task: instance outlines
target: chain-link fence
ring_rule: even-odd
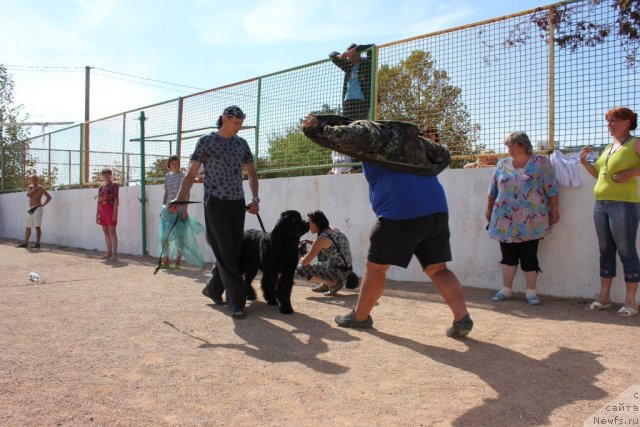
[[[418,124],[430,138],[448,145],[454,157],[451,167],[458,167],[482,157],[504,154],[503,138],[516,129],[527,132],[537,150],[576,150],[585,144],[601,147],[609,141],[603,115],[612,106],[625,105],[633,109],[638,79],[635,56],[639,38],[626,30],[620,2],[583,0],[567,2],[379,46],[359,45],[359,67],[346,56],[339,56],[150,106],[26,140],[2,149],[2,191],[21,188],[25,174],[40,173],[52,187],[85,186],[98,182],[102,168],[112,168],[116,180],[126,185],[139,183],[143,175],[150,183],[164,175],[166,158],[173,153],[181,156],[185,167],[199,137],[212,131],[219,114],[227,105],[236,104],[248,115],[240,135],[247,140],[255,156],[257,169],[262,177],[326,174],[334,166],[331,152],[310,142],[301,132],[300,121],[309,112],[346,115],[351,117],[409,121]],[[145,111],[145,145],[140,146],[140,112]],[[357,90],[349,84],[350,77],[358,80]]]

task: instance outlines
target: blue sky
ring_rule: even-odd
[[[446,2],[431,0],[370,0],[366,1],[334,0],[249,0],[234,2],[215,0],[170,1],[166,0],[65,0],[45,2],[41,0],[8,1],[3,4],[0,16],[0,62],[7,67],[15,82],[15,102],[22,104],[31,121],[82,121],[84,117],[84,66],[98,67],[91,73],[91,120],[196,92],[255,77],[322,59],[332,50],[341,51],[352,42],[381,44],[547,5],[548,1],[522,0],[450,0]],[[104,71],[112,71],[190,86],[186,88],[137,79]],[[72,67],[63,69],[42,67]]]

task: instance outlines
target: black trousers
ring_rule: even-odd
[[[212,270],[212,276],[206,286],[208,294],[213,298],[222,298],[222,294],[226,290],[227,302],[232,311],[244,309],[246,302],[247,292],[238,266],[244,229],[245,215],[245,205],[244,200],[224,200],[209,196],[205,197],[205,222],[208,241],[213,251],[216,261]]]

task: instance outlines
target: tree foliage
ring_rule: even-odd
[[[446,143],[452,154],[469,154],[474,152],[474,145],[478,139],[479,124],[473,123],[466,106],[461,99],[462,90],[452,84],[445,70],[437,69],[430,53],[423,51],[413,51],[407,58],[396,65],[381,65],[378,77],[378,95],[379,119],[404,121],[416,124],[424,131],[428,129],[437,129],[441,143]]]
[[[100,186],[103,182],[102,171],[104,169],[110,169],[112,172],[112,181],[122,184],[124,183],[124,169],[120,163],[116,161],[113,165],[106,165],[98,169],[94,168],[91,175],[89,186],[92,187],[96,187]]]
[[[167,164],[168,157],[160,157],[155,160],[151,166],[146,169],[145,176],[147,178],[163,178],[169,171]]]
[[[554,5],[549,9],[540,8],[526,19],[516,24],[503,45],[509,47],[526,43],[533,35],[532,28],[538,30],[538,35],[549,44],[550,14],[552,14],[554,26],[554,43],[561,48],[565,48],[574,51],[583,47],[593,47],[603,43],[612,38],[617,37],[626,54],[626,62],[627,66],[633,66],[637,63],[640,46],[640,2],[636,0],[584,0],[575,2]],[[615,11],[614,19],[599,15],[597,6],[607,5]]]
[[[301,119],[297,124],[289,126],[283,133],[274,133],[268,140],[268,155],[264,157],[258,156],[257,161],[257,171],[274,170],[277,172],[260,174],[264,177],[278,177],[315,175],[327,173],[331,167],[313,168],[313,166],[326,165],[331,165],[331,151],[312,142],[301,132]],[[315,114],[337,114],[337,110],[325,104]]]
[[[34,172],[33,167],[35,163],[30,154],[29,149],[28,132],[21,126],[18,123],[27,119],[27,115],[21,118],[22,106],[14,104],[14,83],[11,75],[9,74],[4,66],[0,64],[0,123],[10,123],[10,125],[0,126],[0,147],[3,160],[3,166],[2,175],[4,182],[4,190],[24,188],[23,173]]]

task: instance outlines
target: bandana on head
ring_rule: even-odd
[[[225,109],[222,114],[218,119],[216,125],[217,129],[222,127],[222,115],[229,117],[243,119],[246,117],[242,110],[237,106],[233,105],[226,108]]]

